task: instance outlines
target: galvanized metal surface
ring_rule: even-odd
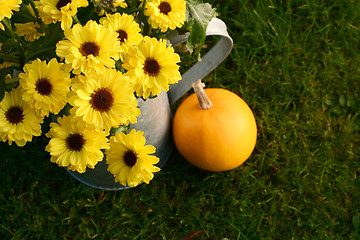
[[[173,147],[172,131],[170,106],[183,96],[186,92],[190,90],[192,83],[199,79],[203,78],[219,65],[229,54],[233,46],[233,40],[229,35],[225,23],[221,20],[215,17],[209,24],[206,32],[207,36],[216,35],[221,37],[219,41],[202,57],[202,62],[198,62],[186,72],[183,75],[179,83],[172,85],[168,93],[162,92],[158,97],[144,101],[139,98],[138,102],[141,112],[137,123],[130,127],[138,130],[143,131],[147,141],[146,144],[150,144],[156,147],[156,156],[160,158],[158,165],[161,169],[168,160],[171,154]],[[76,179],[85,184],[94,188],[105,190],[121,190],[129,188],[114,181],[114,176],[107,171],[106,159],[104,157],[103,161],[99,162],[94,169],[87,169],[85,173],[80,174],[76,172],[67,171]],[[183,43],[188,38],[189,34],[180,35],[172,34],[169,39],[173,46]]]

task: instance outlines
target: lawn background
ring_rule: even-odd
[[[206,172],[191,166],[175,152],[167,164],[149,185],[143,185],[124,191],[106,192],[90,188],[78,182],[67,174],[65,170],[49,162],[49,155],[44,150],[47,141],[40,136],[23,148],[0,143],[1,156],[0,175],[1,192],[0,201],[0,239],[181,239],[194,231],[198,233],[193,239],[360,239],[360,160],[360,101],[359,97],[360,1],[354,0],[293,0],[281,1],[211,0],[234,40],[234,47],[229,57],[214,71],[203,80],[210,87],[219,87],[231,90],[243,98],[254,112],[258,126],[258,142],[252,155],[243,165],[234,170],[221,173]]]

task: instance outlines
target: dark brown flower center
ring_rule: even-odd
[[[83,44],[82,45],[80,48],[80,52],[83,56],[87,56],[93,54],[91,55],[95,56],[95,57],[99,55],[100,48],[99,47],[96,43],[92,42],[87,42]]]
[[[110,109],[113,104],[114,100],[112,92],[108,89],[104,88],[103,89],[99,89],[94,93],[91,95],[91,99],[90,102],[93,108],[98,111],[103,112],[110,110]]]
[[[7,112],[6,113],[6,118],[10,124],[16,124],[22,122],[24,118],[23,111],[20,107],[15,106],[10,108],[9,108]]]
[[[159,6],[159,8],[160,12],[166,15],[170,12],[171,12],[171,5],[167,2],[161,2]]]
[[[41,79],[37,81],[36,86],[36,90],[39,94],[47,96],[51,94],[52,90],[52,86],[50,82],[46,79]]]
[[[118,35],[118,38],[122,44],[123,43],[125,42],[126,39],[127,41],[128,35],[126,32],[127,31],[121,30],[119,30],[117,31]]]
[[[69,3],[71,3],[71,0],[59,0],[56,6],[57,9],[59,10],[63,7],[67,5]]]
[[[73,134],[72,134],[67,137],[66,142],[67,148],[73,151],[80,151],[83,147],[84,143],[85,145],[85,140],[81,134],[77,133]]]
[[[133,167],[136,164],[137,160],[137,154],[131,150],[127,150],[129,151],[126,151],[123,158],[124,158],[125,164],[129,166],[129,167]]]
[[[146,73],[151,76],[156,76],[160,71],[160,66],[158,62],[154,59],[149,59],[145,61],[144,68],[145,73]]]

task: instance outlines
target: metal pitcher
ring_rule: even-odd
[[[189,69],[182,75],[182,79],[178,83],[171,86],[169,92],[163,92],[155,98],[146,100],[138,99],[138,104],[142,114],[137,119],[137,123],[130,126],[131,127],[144,132],[144,136],[146,139],[146,143],[156,147],[156,151],[155,155],[160,159],[157,166],[162,168],[168,160],[171,154],[173,149],[172,128],[170,106],[191,89],[191,84],[197,80],[203,78],[219,65],[229,54],[233,46],[233,39],[228,35],[226,24],[221,20],[217,18],[213,18],[209,23],[206,32],[207,36],[215,35],[221,37],[217,43],[202,57],[202,61],[197,63]],[[114,181],[114,176],[106,170],[108,167],[104,158],[103,161],[99,162],[94,169],[87,169],[86,172],[81,174],[77,172],[69,171],[69,174],[81,182],[94,188],[105,190],[121,190],[130,188]],[[167,37],[173,46],[179,45],[187,40],[189,34],[180,35],[176,34],[172,34]]]

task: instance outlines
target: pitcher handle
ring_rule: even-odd
[[[199,79],[202,79],[206,76],[218,66],[229,54],[233,47],[233,40],[229,35],[227,31],[227,27],[225,23],[221,20],[217,18],[213,18],[208,24],[206,32],[206,36],[216,35],[221,37],[219,41],[202,57],[202,61],[195,64],[182,75],[182,80],[175,84],[171,85],[168,93],[170,105],[174,104],[178,99],[182,97],[185,93],[191,89],[192,83]],[[181,43],[185,42],[189,35],[190,34],[185,35],[169,36],[169,39],[173,46],[175,46]]]

